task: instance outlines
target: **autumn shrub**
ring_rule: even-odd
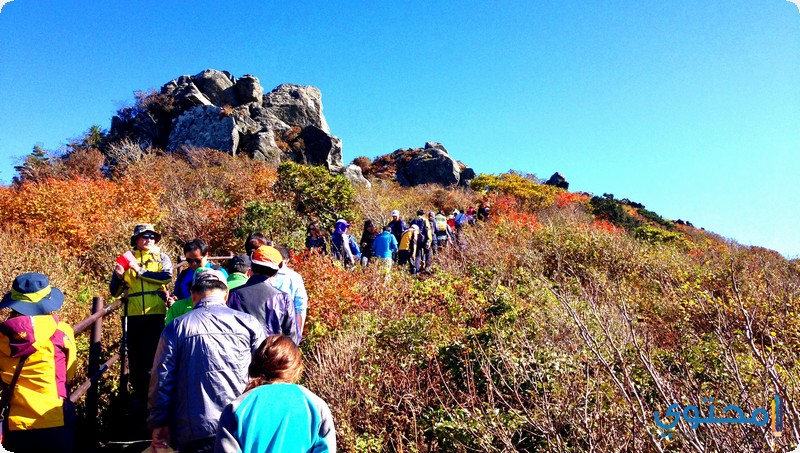
[[[290,201],[298,214],[313,221],[319,221],[322,227],[326,229],[332,228],[337,219],[355,220],[355,214],[353,208],[354,191],[349,180],[341,175],[332,175],[324,167],[302,165],[291,162],[285,162],[278,167],[278,180],[274,187],[276,196],[283,200]]]
[[[555,203],[557,195],[561,189],[551,186],[538,183],[515,172],[510,172],[499,175],[494,175],[480,174],[470,182],[470,187],[476,191],[491,191],[498,192],[516,197],[519,201],[522,208],[529,211],[533,211],[550,206]]]
[[[157,221],[161,213],[158,201],[159,193],[158,186],[144,192],[136,180],[123,179],[118,182],[101,179],[97,180],[75,179],[48,179],[42,181],[25,183],[17,187],[4,187],[0,189],[0,228],[15,231],[24,236],[48,241],[58,245],[58,253],[64,256],[79,255],[102,239],[102,234],[116,224],[134,221]]]

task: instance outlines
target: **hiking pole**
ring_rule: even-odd
[[[122,335],[120,347],[120,361],[121,365],[120,378],[120,387],[127,396],[127,386],[129,377],[128,356],[128,325],[129,301],[128,297],[122,297],[123,306],[122,329]]]

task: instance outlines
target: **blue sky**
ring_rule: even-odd
[[[546,177],[559,170],[576,190],[627,197],[668,218],[686,220],[741,243],[775,249],[789,257],[800,257],[800,189],[796,183],[800,160],[800,11],[787,0],[651,1],[387,2],[306,2],[242,1],[223,5],[218,2],[110,2],[16,0],[3,6],[0,16],[0,181],[10,183],[14,164],[37,144],[54,151],[95,124],[107,129],[116,109],[133,101],[133,91],[155,88],[182,74],[194,74],[208,68],[258,76],[267,91],[284,82],[319,86],[332,133],[343,139],[345,161],[361,155],[372,157],[434,141],[442,142],[453,156],[481,172],[497,173],[515,169]]]

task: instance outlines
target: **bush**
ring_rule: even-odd
[[[278,181],[275,185],[275,193],[281,199],[290,201],[297,212],[310,220],[319,221],[323,228],[331,229],[337,220],[341,218],[351,221],[355,221],[355,214],[353,210],[354,192],[350,181],[342,175],[333,175],[323,167],[302,165],[291,162],[285,162],[278,167]]]

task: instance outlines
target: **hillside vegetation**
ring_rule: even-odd
[[[256,230],[296,250],[293,267],[304,276],[311,301],[303,346],[306,367],[303,383],[328,402],[334,414],[341,451],[631,451],[786,451],[800,442],[799,372],[800,344],[800,264],[763,248],[741,246],[683,223],[673,223],[630,201],[566,192],[517,173],[477,176],[470,189],[448,189],[436,186],[403,187],[375,178],[371,188],[353,188],[348,180],[319,168],[286,163],[278,167],[201,148],[170,155],[153,150],[108,170],[100,152],[86,146],[59,160],[29,159],[25,177],[12,186],[0,188],[0,284],[6,292],[14,276],[24,271],[44,271],[67,296],[62,315],[71,323],[87,316],[92,295],[105,296],[115,257],[126,249],[134,223],[152,221],[163,234],[162,249],[176,259],[184,240],[205,237],[215,254],[241,253],[243,237]],[[493,219],[465,230],[463,248],[451,248],[436,256],[432,272],[415,277],[396,269],[387,282],[375,267],[346,271],[323,257],[302,254],[306,224],[316,219],[329,228],[339,216],[354,222],[357,238],[365,218],[384,224],[393,208],[407,216],[417,209],[462,208],[480,202],[491,203]],[[696,405],[705,415],[710,397],[718,408],[734,404],[749,412],[766,406],[778,393],[785,403],[784,431],[776,437],[768,425],[706,424],[692,430],[684,420],[663,439],[652,412],[664,413],[671,404]],[[117,330],[106,332],[108,345],[117,340]],[[105,393],[113,393],[115,383],[109,381]]]

